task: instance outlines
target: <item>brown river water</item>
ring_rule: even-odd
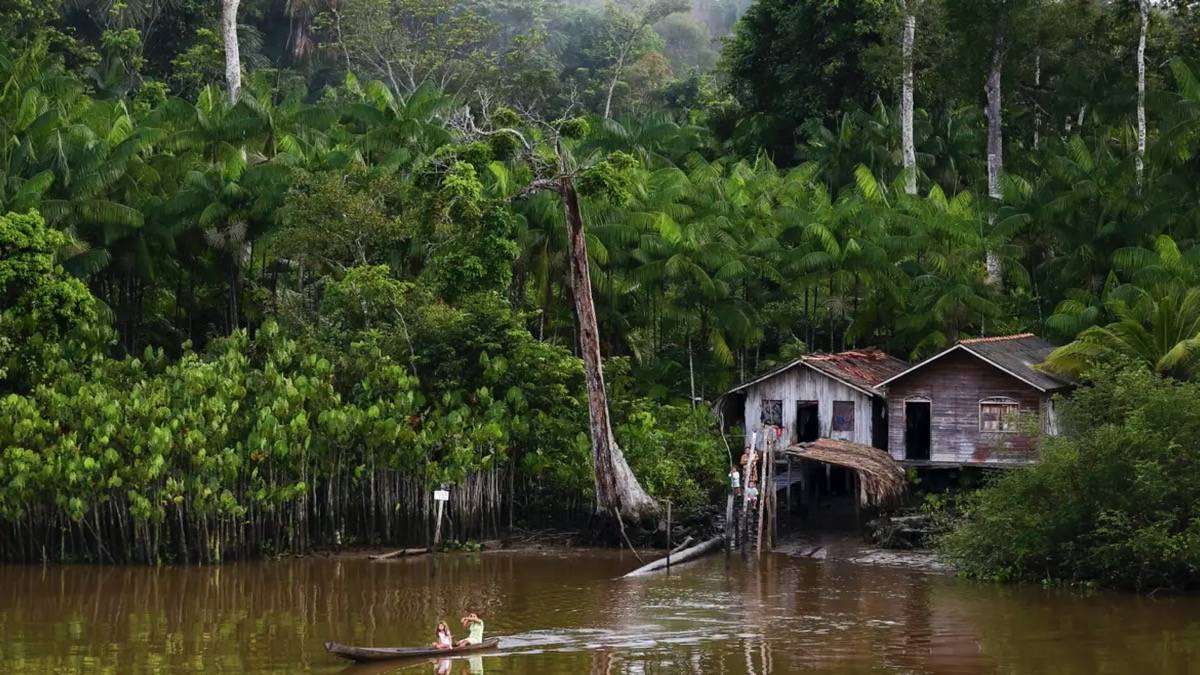
[[[615,578],[637,565],[629,554],[610,551],[548,551],[442,555],[436,564],[429,557],[388,562],[322,557],[207,567],[0,566],[0,673],[706,673],[763,675],[769,673],[992,673],[1107,674],[1200,673],[1200,598],[1100,593],[1084,595],[1059,590],[977,584],[942,574],[774,554],[757,563],[717,554],[662,576],[625,580]],[[457,638],[463,634],[456,619],[467,611],[477,611],[486,621],[487,635],[501,637],[501,650],[480,657],[351,668],[323,651],[326,639],[360,645],[405,646],[430,642],[437,619],[451,620]]]

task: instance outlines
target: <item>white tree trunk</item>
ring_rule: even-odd
[[[240,0],[222,0],[222,27],[225,51],[225,71],[228,95],[231,103],[235,103],[239,99],[242,84],[241,79],[241,67],[237,25],[237,17]]]
[[[618,83],[629,51],[632,47],[632,41],[626,46],[622,47],[618,60],[614,67],[614,71],[607,90],[604,112],[604,119],[611,119],[611,110],[615,89]]]
[[[905,0],[905,15],[902,48],[902,59],[903,65],[901,110],[902,150],[906,192],[911,195],[917,193],[917,183],[915,149],[913,130],[914,87],[913,58],[916,25],[915,6],[916,0]]]
[[[657,505],[642,487],[628,465],[616,441],[609,416],[595,309],[592,294],[587,248],[579,199],[571,178],[564,169],[560,184],[568,235],[568,248],[573,292],[577,315],[581,353],[584,365],[589,407],[590,431],[594,467],[596,496],[599,505],[605,512],[615,512],[634,520],[642,520],[658,512]]]
[[[1036,100],[1034,101],[1034,125],[1032,146],[1035,151],[1038,150],[1040,142],[1041,110]],[[1040,93],[1041,75],[1041,55],[1040,47],[1035,55],[1035,70],[1034,79],[1035,91]]]
[[[992,203],[989,212],[989,225],[993,225],[995,220],[995,209],[1002,196],[1000,180],[1003,169],[1003,142],[1001,85],[1006,46],[1003,35],[997,35],[993,48],[991,69],[985,87],[987,97],[986,114],[988,123],[987,138],[987,169],[988,193]],[[997,251],[993,248],[989,248],[986,255],[987,282],[995,287],[1002,283],[1002,265]]]
[[[1138,47],[1137,52],[1137,122],[1138,128],[1137,151],[1135,159],[1135,165],[1137,184],[1140,189],[1143,182],[1146,143],[1145,78],[1145,54],[1149,16],[1149,0],[1139,0],[1139,6],[1141,21]]]

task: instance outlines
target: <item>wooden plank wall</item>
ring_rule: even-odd
[[[798,401],[818,401],[819,431],[821,437],[841,439],[870,446],[872,442],[871,424],[872,416],[871,397],[838,381],[821,374],[803,365],[799,365],[744,390],[746,397],[744,420],[746,432],[745,443],[749,446],[753,432],[760,430],[761,403],[763,399],[783,400],[783,424],[790,443],[797,440],[796,417]],[[854,401],[854,432],[832,432],[833,401],[835,401]],[[759,437],[759,447],[762,448],[762,433]]]
[[[978,358],[960,350],[946,355],[923,368],[890,384],[887,393],[889,413],[889,452],[898,460],[905,459],[905,401],[911,399],[931,400],[931,460],[937,462],[1011,464],[1036,461],[1035,438],[1022,433],[988,433],[979,431],[979,403],[983,398],[1006,397],[1018,401],[1022,415],[1034,416],[1053,424],[1053,416],[1043,415],[1043,411],[1052,406],[1049,396]]]

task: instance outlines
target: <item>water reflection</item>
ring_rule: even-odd
[[[6,672],[187,673],[484,673],[719,673],[765,675],[773,673],[1074,673],[1185,672],[1200,660],[1200,598],[1148,599],[1111,593],[1088,597],[1040,589],[977,585],[917,572],[769,556],[757,566],[719,555],[664,576],[616,580],[634,561],[608,551],[584,553],[504,553],[444,557],[435,570],[429,559],[403,559],[382,564],[353,559],[303,559],[209,568],[128,568],[0,566],[0,658]],[[485,619],[489,635],[502,638],[500,653],[349,668],[323,651],[324,640],[364,645],[395,646],[428,643],[438,619],[452,622],[471,610]]]

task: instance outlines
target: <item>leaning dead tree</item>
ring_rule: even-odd
[[[567,234],[570,275],[578,327],[579,345],[584,368],[589,410],[589,427],[597,504],[602,511],[636,521],[643,520],[658,513],[658,505],[642,487],[626,461],[613,432],[609,412],[596,313],[591,284],[590,266],[582,206],[575,182],[582,169],[573,165],[557,128],[551,125],[534,122],[531,115],[526,115],[526,121],[537,125],[542,133],[546,147],[553,148],[558,164],[552,165],[544,161],[545,154],[537,152],[530,136],[513,126],[497,126],[492,123],[486,96],[479,116],[484,122],[481,126],[469,109],[463,109],[451,123],[466,141],[505,133],[517,139],[523,148],[523,157],[533,169],[533,179],[511,196],[510,201],[542,192],[556,192],[562,204]]]

